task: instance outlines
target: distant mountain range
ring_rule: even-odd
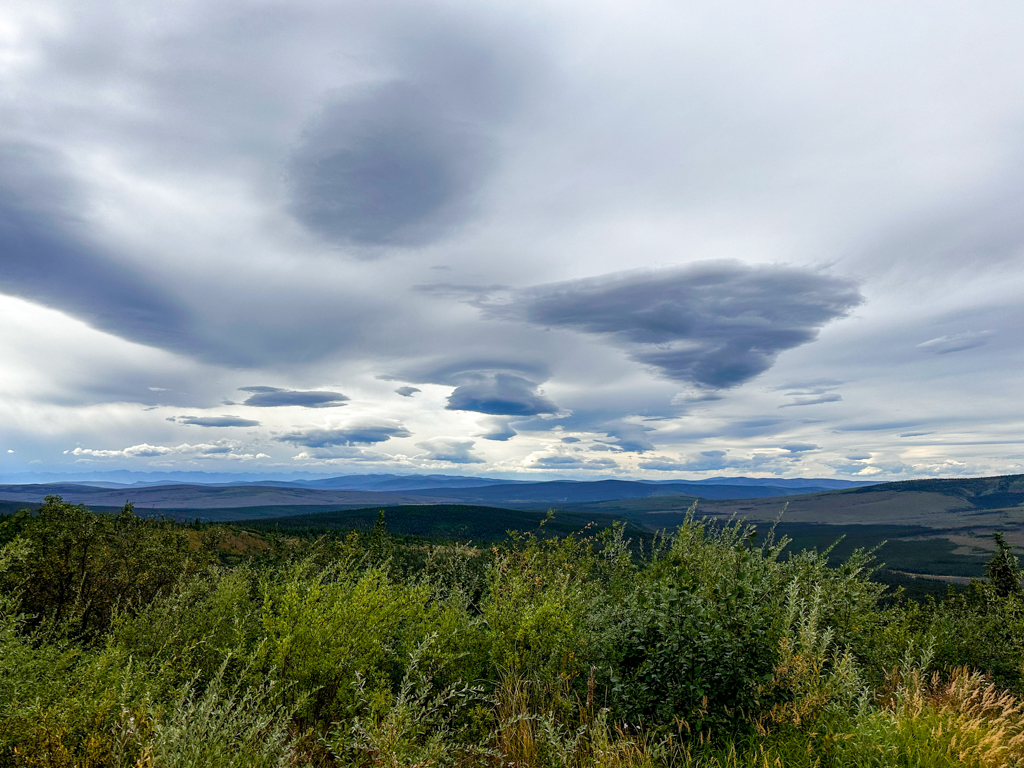
[[[541,482],[596,482],[548,475],[552,480],[539,481],[532,479],[502,478],[439,474],[354,474],[338,476],[326,476],[303,472],[271,474],[243,473],[215,473],[180,471],[158,472],[136,472],[128,470],[113,470],[81,474],[26,473],[0,478],[0,488],[9,485],[35,485],[72,484],[103,488],[176,485],[208,485],[217,486],[260,485],[345,490],[366,490],[388,492],[437,488],[477,487],[495,485],[534,484]],[[715,477],[692,481],[629,480],[640,483],[665,485],[670,484],[760,486],[800,489],[834,489],[872,485],[870,481],[852,481],[818,478],[774,478]]]
[[[38,503],[47,495],[59,495],[70,502],[102,507],[118,507],[130,500],[137,508],[173,512],[189,510],[307,506],[349,508],[376,505],[456,504],[483,504],[519,508],[529,508],[660,497],[680,497],[715,500],[764,498],[817,493],[869,485],[864,483],[826,479],[718,478],[693,482],[606,479],[593,481],[560,480],[535,482],[446,475],[398,475],[376,474],[290,481],[260,481],[200,484],[143,482],[127,485],[106,482],[0,485],[0,502]]]

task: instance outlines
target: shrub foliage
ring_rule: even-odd
[[[391,538],[382,517],[372,532],[307,539],[141,519],[129,506],[117,515],[99,515],[51,496],[36,514],[23,513],[0,522],[0,765],[31,766],[537,766],[996,766],[1024,764],[1024,603],[1016,559],[1002,540],[989,571],[991,579],[941,601],[907,602],[871,580],[872,554],[860,551],[836,564],[827,552],[789,552],[786,539],[757,538],[753,527],[699,520],[692,509],[681,528],[640,545],[619,529],[546,536],[545,526],[488,548]]]

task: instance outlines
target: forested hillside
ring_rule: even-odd
[[[909,601],[871,580],[872,555],[859,550],[839,562],[816,550],[791,552],[786,539],[742,525],[699,520],[692,511],[669,536],[635,538],[620,525],[567,532],[563,522],[541,519],[534,530],[487,546],[389,535],[383,515],[371,530],[310,535],[312,531],[257,531],[138,518],[129,507],[115,515],[98,514],[51,496],[36,514],[8,515],[0,524],[0,764],[18,766],[418,766],[707,766],[1012,766],[1024,760],[1024,603],[1017,560],[999,539],[987,580],[941,600]]]

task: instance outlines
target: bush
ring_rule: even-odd
[[[197,530],[121,515],[99,515],[52,498],[40,515],[10,518],[0,536],[0,766],[159,768],[174,766],[519,766],[523,768],[683,768],[1024,765],[1024,708],[1010,691],[1024,688],[1024,598],[997,585],[977,584],[940,602],[879,604],[883,588],[871,582],[871,552],[858,552],[842,564],[829,563],[830,551],[786,554],[786,540],[756,544],[753,527],[696,520],[692,509],[680,529],[645,548],[626,540],[622,528],[561,538],[535,533],[488,550],[391,538],[381,523],[372,534],[310,540],[245,538],[229,530]],[[226,564],[214,557],[216,542],[237,547]]]
[[[170,522],[144,520],[135,515],[130,503],[117,515],[97,515],[83,506],[65,503],[59,496],[48,496],[35,517],[24,515],[4,523],[19,531],[20,553],[0,574],[0,590],[19,596],[21,611],[31,617],[33,625],[46,625],[55,631],[94,639],[106,630],[116,609],[144,606],[195,566],[200,556],[189,551],[188,539]]]
[[[354,684],[358,677],[369,691],[391,692],[397,688],[406,672],[410,654],[424,638],[436,632],[438,639],[420,662],[430,669],[442,669],[450,658],[459,654],[459,642],[473,646],[474,623],[458,603],[435,601],[428,585],[394,580],[386,571],[376,566],[360,572],[347,563],[321,568],[309,561],[299,561],[279,571],[271,571],[262,579],[263,602],[260,614],[263,638],[258,654],[261,669],[295,685],[296,690],[311,692],[308,703],[299,711],[312,722],[320,723],[338,720],[355,705]],[[475,667],[470,659],[465,662],[471,672]]]
[[[760,691],[772,681],[781,636],[778,550],[770,545],[752,546],[754,530],[737,525],[718,529],[708,523],[695,521],[691,512],[686,521],[671,539],[653,553],[650,563],[638,575],[635,590],[613,613],[606,652],[613,713],[629,722],[654,727],[702,731],[710,727],[734,729],[745,715],[754,717],[763,705]]]
[[[1001,597],[991,585],[972,583],[965,591],[948,596],[942,603],[932,603],[921,612],[918,618],[921,636],[929,638],[935,648],[935,668],[947,670],[964,665],[990,675],[996,684],[1020,694],[1024,694],[1024,601],[1018,596]]]

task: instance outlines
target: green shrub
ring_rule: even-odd
[[[966,590],[949,596],[941,603],[933,603],[917,615],[918,631],[934,643],[936,667],[942,669],[967,666],[991,675],[997,684],[1020,694],[1024,694],[1024,600],[1017,596],[1001,597],[991,585],[972,583]]]
[[[402,681],[394,694],[384,695],[368,690],[365,679],[358,675],[353,685],[355,701],[351,716],[347,721],[335,722],[325,742],[331,754],[344,764],[389,766],[393,768],[415,765],[445,766],[464,763],[471,758],[485,759],[497,753],[479,744],[489,722],[481,723],[481,712],[486,720],[487,700],[481,688],[457,682],[441,688],[432,675],[426,673],[422,663],[438,636],[430,635],[412,652]]]
[[[83,506],[65,503],[59,496],[48,496],[36,515],[6,522],[19,530],[17,540],[24,543],[19,556],[0,572],[0,590],[19,595],[21,611],[31,617],[34,624],[45,624],[54,631],[94,638],[106,630],[116,608],[144,606],[194,566],[198,557],[189,551],[188,540],[171,523],[138,518],[129,503],[118,515],[97,515]]]
[[[465,635],[473,646],[474,623],[458,603],[434,601],[428,585],[397,581],[378,566],[361,572],[343,564],[335,567],[320,568],[306,560],[264,576],[261,620],[264,639],[258,654],[262,668],[312,695],[302,713],[316,722],[336,720],[354,705],[353,683],[359,676],[370,691],[393,692],[403,678],[411,651],[427,636],[435,632],[439,639],[430,649],[434,659],[423,658],[422,663],[443,666],[446,659],[460,653],[458,645]],[[472,660],[467,661],[468,669],[473,670]]]
[[[516,545],[505,551],[495,551],[480,609],[488,631],[492,680],[502,675],[525,676],[542,684],[557,688],[565,681],[573,681],[588,668],[595,652],[593,625],[597,615],[599,593],[592,579],[595,563],[590,539],[542,539],[534,535],[516,539]]]
[[[616,609],[606,652],[614,713],[632,723],[678,729],[682,723],[697,731],[713,726],[731,728],[744,714],[753,715],[761,708],[760,691],[770,683],[777,662],[781,630],[777,550],[752,545],[753,530],[735,526],[719,529],[693,519],[692,513],[674,536],[654,553],[649,564],[638,576],[633,594]]]
[[[151,733],[139,740],[145,766],[155,768],[280,768],[294,764],[288,731],[292,712],[280,703],[280,684],[275,691],[274,682],[252,685],[228,684],[225,679],[226,663],[202,689],[194,684],[186,685],[167,707],[157,707],[152,712]]]
[[[149,675],[173,688],[192,680],[204,684],[216,675],[226,660],[230,659],[228,677],[250,660],[262,640],[260,582],[258,573],[244,564],[231,569],[214,566],[183,579],[139,611],[115,613],[106,645],[145,664]]]

